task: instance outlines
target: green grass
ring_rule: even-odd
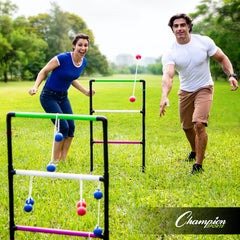
[[[109,145],[110,203],[109,209],[110,215],[110,239],[238,239],[239,236],[185,235],[160,236],[153,234],[144,234],[142,227],[152,225],[146,219],[142,219],[137,222],[133,221],[139,216],[141,209],[165,207],[240,207],[240,199],[239,173],[240,165],[239,158],[240,148],[240,96],[239,91],[231,93],[229,84],[224,82],[216,82],[214,99],[208,129],[209,140],[204,165],[205,173],[200,177],[189,177],[191,164],[181,162],[190,150],[179,122],[177,92],[180,84],[176,77],[170,97],[170,105],[164,118],[159,118],[159,106],[161,94],[161,76],[155,76],[147,75],[138,77],[146,80],[146,174],[141,174],[141,145]],[[76,204],[79,199],[79,182],[75,180],[40,178],[34,177],[32,196],[35,200],[34,210],[30,213],[23,212],[24,201],[28,196],[29,176],[14,176],[15,224],[34,226],[86,231],[92,231],[97,223],[97,202],[92,196],[98,184],[94,182],[83,182],[83,196],[87,203],[87,214],[82,217],[78,217]],[[0,181],[1,185],[0,192],[1,205],[0,210],[0,239],[9,239],[7,160],[6,127],[6,114],[10,111],[43,112],[39,100],[40,91],[36,96],[32,97],[27,93],[34,83],[29,82],[11,82],[6,84],[0,83],[1,108],[0,113]],[[45,170],[46,166],[50,160],[53,134],[53,126],[50,120],[46,120],[19,118],[13,118],[12,122],[13,134],[13,160],[15,169]],[[129,98],[132,94],[133,83],[94,83],[95,94],[94,99],[94,109],[141,109],[141,85],[137,83],[136,92],[136,103],[130,103]],[[59,172],[84,173],[89,173],[89,122],[76,121],[76,134],[66,163],[60,162],[57,167]],[[141,140],[141,114],[115,114],[105,113],[109,123],[109,140]],[[69,94],[74,113],[79,114],[89,114],[89,99],[71,87]],[[78,238],[57,235],[37,234],[17,231],[15,235],[17,240],[28,239],[76,239]],[[94,145],[94,174],[103,174],[102,145]],[[94,127],[94,139],[98,141],[102,134],[101,123],[95,122]],[[80,78],[81,83],[87,88],[89,78]],[[135,77],[122,75],[113,78],[134,78]],[[101,211],[100,226],[103,225],[103,211]]]

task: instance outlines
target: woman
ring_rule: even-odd
[[[40,101],[43,108],[47,113],[56,113],[73,114],[69,99],[67,91],[71,84],[77,89],[81,92],[87,96],[89,96],[89,90],[83,87],[77,80],[86,65],[87,61],[84,57],[88,50],[89,44],[89,36],[84,34],[77,34],[74,39],[72,43],[73,50],[74,51],[60,54],[51,59],[43,69],[39,73],[36,80],[35,84],[33,88],[29,90],[29,94],[32,95],[36,94],[39,87],[41,83],[49,72],[51,73],[46,82],[41,93],[40,97]],[[67,156],[68,151],[72,142],[74,135],[75,124],[73,120],[60,120],[60,131],[63,135],[63,140],[59,142],[55,141],[54,146],[53,162],[57,162],[61,160],[65,161]],[[93,89],[92,93],[94,96],[95,92]],[[55,124],[55,120],[52,120],[54,124]]]

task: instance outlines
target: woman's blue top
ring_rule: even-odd
[[[66,52],[68,53],[64,53],[57,55],[57,58],[59,63],[59,67],[56,68],[52,71],[45,84],[45,86],[55,91],[59,91],[62,92],[67,91],[72,83],[72,81],[78,79],[87,63],[87,60],[83,57],[81,66],[76,66],[73,61],[71,52]]]

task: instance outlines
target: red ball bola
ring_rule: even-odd
[[[86,203],[84,199],[81,199],[77,204],[78,209],[79,207],[83,207],[86,208]]]
[[[86,214],[86,208],[84,207],[79,207],[77,210],[78,215],[82,216]]]
[[[77,204],[78,209],[77,210],[78,215],[82,216],[86,214],[86,203],[84,199],[81,199]]]
[[[136,55],[136,59],[139,60],[141,59],[141,55],[137,54],[139,55]]]
[[[132,96],[129,98],[130,102],[135,102],[136,99],[135,96]]]

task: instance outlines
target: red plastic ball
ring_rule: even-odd
[[[129,98],[130,102],[135,102],[136,99],[135,96],[132,96]]]
[[[82,216],[86,214],[86,208],[84,207],[79,207],[77,210],[78,215]]]
[[[136,55],[136,59],[139,60],[141,59],[141,55]]]
[[[78,209],[79,207],[83,207],[86,208],[86,203],[84,199],[81,199],[77,204]]]

